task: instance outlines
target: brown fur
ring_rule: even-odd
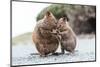
[[[56,25],[57,22],[55,18],[51,12],[47,12],[44,17],[44,18],[40,20],[37,24],[33,33],[32,40],[33,38],[33,42],[34,42],[37,49],[41,56],[45,56],[51,53],[53,54],[53,52],[54,54],[57,49],[58,47],[58,42],[57,38],[53,35],[51,33],[52,30],[55,29]]]
[[[57,24],[58,31],[61,37],[60,40],[61,45],[61,49],[62,53],[65,53],[64,50],[71,52],[73,52],[75,50],[76,44],[76,38],[75,34],[69,25],[65,17],[61,18],[60,18]]]

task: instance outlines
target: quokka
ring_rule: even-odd
[[[59,37],[61,46],[61,51],[64,55],[65,51],[65,50],[72,53],[74,52],[76,45],[76,36],[69,24],[66,17],[63,17],[59,19],[57,25],[58,35],[59,33],[60,39]]]
[[[54,28],[55,30],[57,23],[57,21],[51,12],[47,11],[44,17],[44,18],[37,22],[35,29],[33,33],[32,40],[33,38],[33,42],[34,42],[37,49],[40,54],[40,56],[46,56],[51,53],[52,54],[54,54],[58,47],[59,43],[58,38],[57,40],[56,36],[51,33]]]

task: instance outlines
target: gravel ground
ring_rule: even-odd
[[[12,63],[13,67],[15,65],[26,65],[35,64],[39,64],[54,63],[58,63],[67,62],[65,63],[69,62],[73,62],[88,61],[94,61],[95,59],[95,38],[77,38],[77,46],[74,54],[70,54],[67,52],[64,54],[56,56],[54,55],[50,55],[46,57],[40,57],[33,43],[31,43],[33,42],[29,40],[21,43],[17,43],[17,45],[12,46]],[[59,48],[58,47],[57,52],[58,52],[62,51],[60,49],[60,45]]]

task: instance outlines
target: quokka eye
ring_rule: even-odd
[[[60,27],[62,26],[61,24]]]

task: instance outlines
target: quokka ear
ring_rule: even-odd
[[[66,17],[63,17],[63,21],[67,21]]]
[[[46,14],[47,17],[51,15],[51,12],[49,11],[47,11]]]
[[[69,19],[67,15],[63,15],[63,17],[62,15],[63,21],[69,21]]]

